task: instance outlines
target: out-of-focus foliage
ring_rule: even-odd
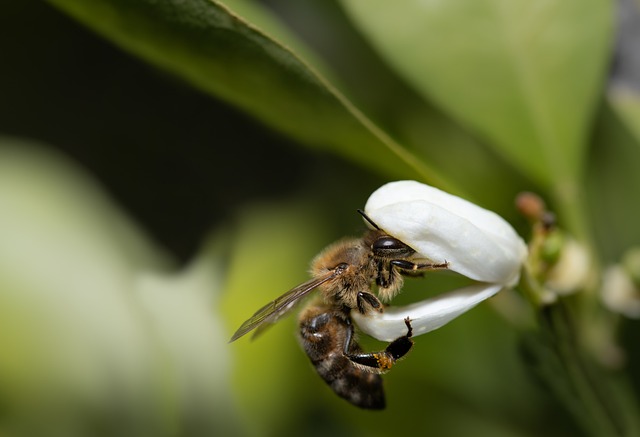
[[[217,352],[227,345],[222,321],[210,311],[219,297],[222,276],[219,248],[211,246],[198,261],[179,272],[169,273],[167,256],[148,242],[143,233],[112,205],[92,179],[56,154],[34,144],[10,138],[0,138],[0,332],[0,388],[0,431],[7,435],[127,435],[175,433],[233,433],[237,423],[228,381],[230,366],[228,355]]]
[[[575,434],[581,411],[569,386],[563,394],[540,388],[537,377],[566,370],[545,347],[519,349],[535,336],[534,315],[516,293],[502,293],[492,301],[504,319],[486,303],[441,330],[418,338],[410,356],[385,377],[388,409],[382,412],[360,411],[336,397],[317,375],[296,342],[295,316],[283,320],[255,341],[226,342],[233,330],[263,304],[306,279],[308,262],[328,243],[345,235],[359,235],[364,227],[355,212],[378,185],[391,178],[416,178],[463,196],[506,217],[527,236],[529,230],[512,205],[517,192],[531,189],[547,199],[560,224],[590,249],[596,260],[594,275],[640,241],[640,203],[633,198],[640,186],[640,105],[637,54],[638,2],[623,0],[618,19],[615,4],[607,1],[437,0],[419,2],[248,0],[27,0],[6,5],[0,17],[0,102],[0,133],[44,140],[44,144],[2,136],[0,145],[0,435],[397,435],[401,434],[519,436]],[[640,390],[636,323],[601,314],[594,292],[570,299],[587,351],[625,351],[629,393]],[[397,302],[412,302],[447,288],[456,279],[437,274],[409,281]],[[614,328],[622,330],[621,345],[612,344]],[[364,337],[367,349],[384,347]]]
[[[434,100],[462,122],[490,139],[489,143],[526,174],[546,185],[567,183],[580,174],[587,131],[593,114],[606,64],[612,21],[610,3],[606,1],[512,1],[407,1],[402,6],[382,1],[343,0],[344,4],[356,22],[385,56],[420,93]]]

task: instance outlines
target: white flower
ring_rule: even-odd
[[[365,213],[384,231],[408,245],[426,258],[434,262],[449,262],[449,269],[475,280],[512,286],[518,282],[522,264],[527,254],[526,245],[511,226],[498,215],[463,199],[427,185],[413,181],[399,181],[386,184],[372,194],[366,204]]]
[[[415,336],[437,329],[502,289],[514,286],[519,280],[521,269],[527,255],[527,248],[524,242],[507,222],[496,214],[465,200],[424,184],[413,181],[399,181],[384,185],[371,195],[365,207],[366,215],[383,230],[416,250],[419,256],[436,263],[448,262],[450,269],[480,283],[454,291],[404,307],[387,307],[383,313],[360,314],[352,310],[352,317],[364,332],[380,340],[389,341],[406,334],[405,318],[410,317]]]

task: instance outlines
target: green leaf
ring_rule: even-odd
[[[303,3],[298,3],[287,0],[278,0],[270,3],[283,21],[314,48],[332,67],[332,76],[339,76],[339,82],[332,82],[386,132],[390,132],[398,141],[415,155],[439,170],[440,174],[445,175],[451,188],[456,188],[456,194],[503,213],[513,210],[513,200],[519,191],[532,189],[531,181],[523,181],[521,175],[490,148],[479,142],[449,117],[415,92],[372,48],[362,34],[355,29],[342,7],[337,3],[324,0],[308,0]],[[286,45],[294,47],[299,44],[289,36],[285,41]],[[234,0],[232,4],[254,4],[245,0]]]
[[[636,199],[636,195],[640,189],[640,136],[637,130],[637,122],[631,122],[633,118],[629,107],[621,108],[619,96],[610,99],[604,104],[595,127],[587,184],[589,195],[590,214],[595,228],[600,231],[595,233],[600,257],[608,263],[617,262],[624,251],[640,242],[640,204]]]
[[[333,84],[336,85],[336,79],[330,69],[318,55],[284,23],[280,19],[278,16],[258,1],[254,0],[222,0],[218,2],[231,10],[245,21],[255,27],[275,41],[291,50],[294,54],[321,74]]]
[[[121,46],[153,63],[182,77],[198,87],[239,107],[271,126],[304,143],[339,153],[389,176],[424,179],[436,184],[439,178],[437,171],[421,162],[380,130],[326,81],[290,51],[215,1],[201,0],[101,0],[95,1],[51,0],[51,2]]]
[[[434,101],[458,120],[488,139],[503,155],[530,177],[547,186],[557,183],[556,190],[571,191],[581,173],[586,140],[608,54],[612,16],[610,2],[602,0],[568,0],[559,2],[554,0],[446,0],[390,2],[382,0],[342,0],[357,24],[395,68],[421,93]]]

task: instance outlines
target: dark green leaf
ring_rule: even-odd
[[[381,131],[327,82],[291,52],[217,2],[204,0],[101,0],[95,1],[51,0],[51,2],[128,50],[184,78],[204,90],[246,110],[267,124],[307,144],[339,153],[389,176],[424,179],[434,183],[439,181],[438,174]],[[213,171],[217,163],[212,163]]]

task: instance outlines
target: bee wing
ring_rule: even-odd
[[[293,309],[300,299],[319,286],[341,274],[341,270],[334,270],[321,277],[312,279],[292,289],[261,308],[250,318],[243,323],[233,335],[229,342],[232,342],[253,330],[259,328],[254,335],[255,336]]]

